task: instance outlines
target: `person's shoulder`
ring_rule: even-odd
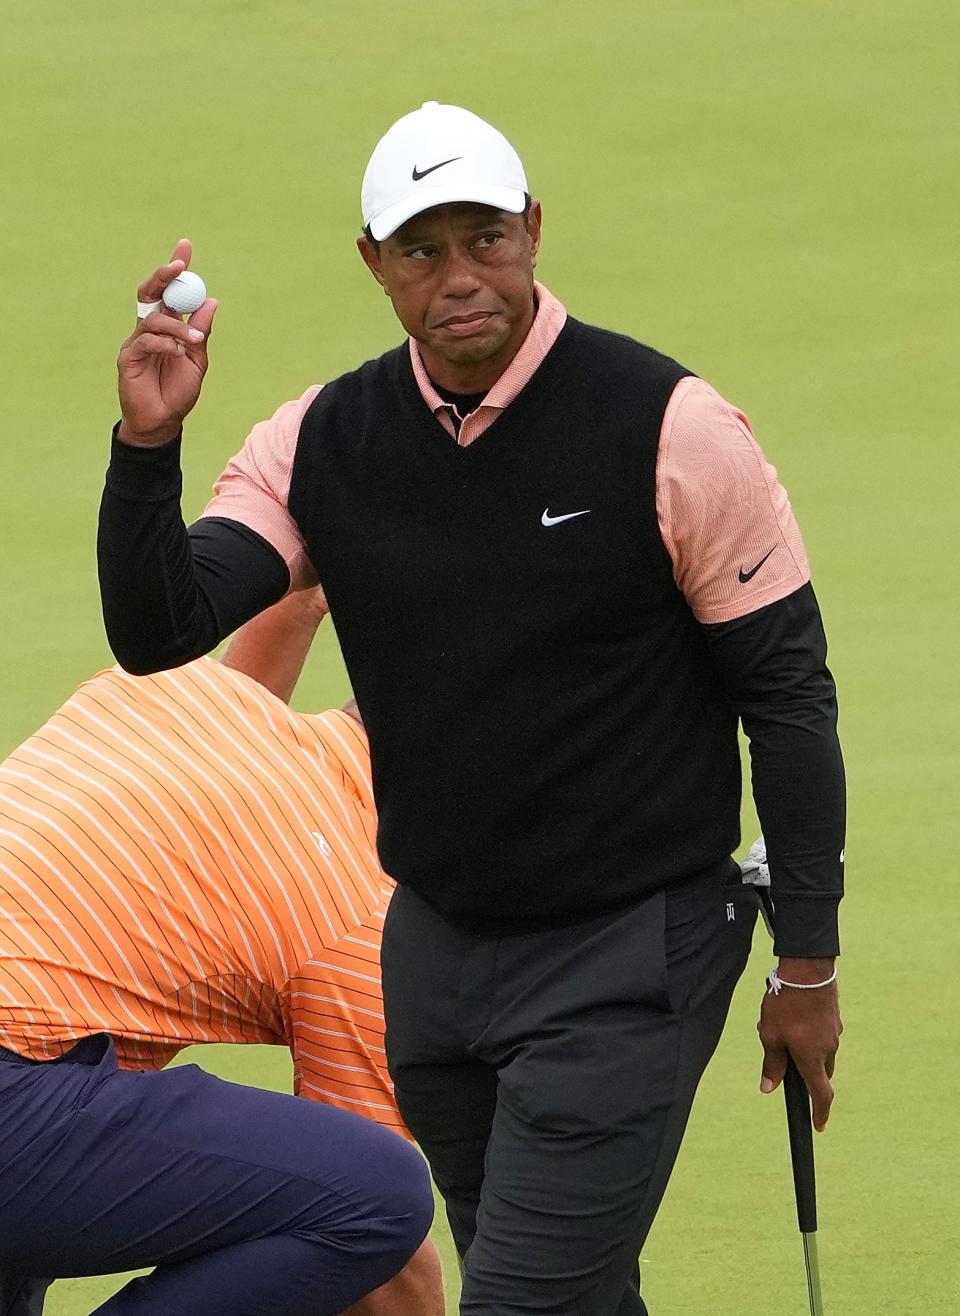
[[[377,407],[385,391],[396,384],[405,361],[409,359],[409,345],[404,343],[332,379],[314,397],[302,417],[301,432],[331,432],[342,420],[348,420],[351,432],[355,432],[357,423],[364,415]]]
[[[151,703],[157,701],[182,700],[199,698],[231,709],[240,695],[246,695],[248,706],[258,700],[273,714],[274,708],[286,711],[286,705],[252,677],[219,661],[211,655],[206,655],[180,666],[145,675],[131,675],[118,666],[100,673],[79,687],[75,699],[109,690],[114,698],[146,711]]]
[[[177,671],[180,681],[189,682],[194,665],[211,660],[199,659],[178,668],[143,674],[132,674],[119,665],[99,671],[80,684],[64,708],[95,700],[100,696],[109,694],[114,701],[120,701],[131,706],[146,705],[154,695],[169,688],[172,671]]]
[[[369,744],[365,730],[360,722],[343,709],[329,709],[321,713],[300,715],[303,722],[322,744],[326,753],[335,759],[345,776],[352,784],[353,790],[371,814],[375,813],[372,783]]]
[[[145,675],[133,675],[118,665],[99,671],[82,682],[63,704],[52,714],[33,736],[70,727],[80,737],[95,733],[101,746],[142,733],[146,727],[166,725],[169,721],[170,694],[189,692],[206,672],[221,666],[212,658],[201,658],[180,667]],[[32,737],[13,753],[29,748]]]
[[[405,357],[409,358],[409,342],[404,342],[374,357],[369,358],[357,366],[340,374],[328,382],[314,403],[318,403],[325,397],[328,403],[335,394],[342,394],[376,385],[388,378],[396,378],[397,372]]]
[[[568,321],[573,345],[586,354],[596,369],[612,376],[623,373],[632,377],[639,370],[649,374],[666,376],[676,380],[696,373],[669,355],[640,340],[625,333],[577,320],[570,317]]]
[[[359,762],[363,776],[369,775],[369,746],[365,730],[358,720],[341,708],[331,708],[324,711],[315,713],[298,713],[297,717],[318,737],[323,740],[329,751],[343,764],[348,763],[354,766]]]
[[[82,708],[87,700],[93,699],[109,688],[116,679],[128,677],[118,666],[100,671],[83,681],[34,731],[11,750],[8,755],[0,761],[0,789],[3,789],[3,768],[11,767],[29,754],[33,747],[53,728],[70,719],[78,709]]]

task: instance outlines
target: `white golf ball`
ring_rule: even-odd
[[[183,271],[163,290],[162,299],[167,308],[179,315],[191,314],[202,306],[207,296],[206,287],[202,278],[191,271]]]

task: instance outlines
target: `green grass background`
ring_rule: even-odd
[[[3,437],[0,749],[10,749],[109,656],[100,624],[94,565],[95,513],[115,404],[113,358],[132,321],[135,286],[183,234],[194,238],[197,267],[222,303],[207,386],[186,438],[185,506],[196,515],[218,470],[252,423],[312,382],[331,377],[398,340],[391,313],[353,252],[362,166],[384,126],[428,97],[464,103],[496,122],[518,146],[546,215],[540,275],[578,316],[639,336],[685,361],[746,409],[791,492],[810,550],[840,688],[851,805],[841,990],[846,1021],[831,1128],[817,1143],[824,1298],[830,1316],[955,1313],[960,1306],[957,1252],[957,797],[957,417],[951,378],[959,334],[956,280],[958,7],[953,3],[591,0],[505,0],[425,6],[300,0],[1,2],[3,151],[0,433]],[[653,1316],[803,1314],[806,1304],[780,1097],[761,1098],[754,1021],[768,954],[760,937],[717,1058],[704,1082],[678,1168],[644,1253],[644,1281]],[[211,1048],[190,1056],[242,1081],[283,1087],[289,1070],[279,1051]],[[309,708],[342,701],[347,688],[330,629],[322,634],[295,702]],[[52,1316],[87,1313],[117,1280],[62,1281],[47,1300]]]

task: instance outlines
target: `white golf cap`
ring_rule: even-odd
[[[363,220],[377,242],[387,237],[414,215],[432,207],[453,202],[476,202],[514,213],[523,212],[528,189],[523,167],[515,150],[500,132],[466,109],[431,101],[395,122],[374,149],[363,178],[361,199]]]

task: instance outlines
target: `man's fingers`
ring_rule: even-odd
[[[206,336],[206,332],[201,326],[183,322],[179,317],[157,310],[138,322],[138,331],[133,337],[134,342],[139,338],[161,335],[181,340],[186,344],[196,344],[202,342]]]
[[[766,1094],[772,1092],[779,1086],[783,1079],[786,1067],[787,1054],[785,1049],[764,1044],[764,1056],[760,1086],[760,1091]]]
[[[146,303],[160,300],[164,289],[181,273],[188,267],[192,256],[192,243],[187,239],[179,239],[169,261],[159,267],[139,285],[137,292],[137,300]]]
[[[798,1065],[811,1099],[813,1124],[818,1132],[823,1130],[829,1118],[830,1108],[834,1098],[834,1091],[824,1068],[820,1067],[804,1069]]]
[[[137,331],[126,341],[121,352],[121,369],[124,357],[129,360],[146,358],[152,356],[172,356],[181,355],[204,345],[207,335],[205,331],[176,317],[170,317],[161,312],[154,312],[138,323]]]
[[[218,303],[216,299],[208,298],[198,310],[191,315],[187,322],[189,327],[198,331],[206,338],[210,333]]]
[[[138,286],[137,293],[137,300],[146,303],[160,300],[164,289],[184,270],[185,266],[182,260],[175,260],[159,267]]]
[[[152,356],[176,356],[185,354],[188,345],[182,340],[165,334],[153,333],[144,333],[133,337],[127,346],[128,355],[130,359],[141,358]]]
[[[192,244],[190,240],[186,238],[181,238],[176,244],[170,258],[170,262],[181,261],[185,268],[189,267],[190,261],[192,257]]]

